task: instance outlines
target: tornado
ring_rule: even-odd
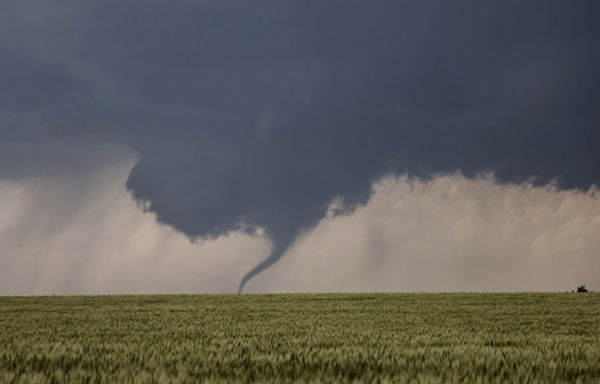
[[[240,281],[238,289],[238,294],[242,293],[245,286],[250,280],[273,265],[282,258],[293,242],[296,236],[296,231],[291,231],[286,233],[281,231],[271,231],[271,235],[272,247],[269,256],[254,267],[245,274]]]

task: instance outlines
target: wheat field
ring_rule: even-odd
[[[64,383],[271,382],[378,382],[455,383],[462,382],[501,383],[600,382],[600,294],[309,294],[287,295],[209,295],[0,297],[0,383]]]

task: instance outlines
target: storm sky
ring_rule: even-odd
[[[570,290],[579,284],[600,285],[600,197],[597,191],[600,177],[600,5],[595,1],[351,1],[346,0],[266,1],[22,1],[0,0],[0,294],[167,292],[232,292],[245,286],[249,291],[458,290]]]

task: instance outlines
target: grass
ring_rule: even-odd
[[[120,382],[370,382],[503,382],[507,383],[522,382],[600,382],[600,294],[337,294],[333,295],[202,295],[67,297],[0,297],[0,383]]]

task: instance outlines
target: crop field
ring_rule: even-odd
[[[483,382],[566,382],[600,382],[600,294],[342,294],[320,295],[187,295],[76,297],[0,297],[0,383],[191,382]]]

